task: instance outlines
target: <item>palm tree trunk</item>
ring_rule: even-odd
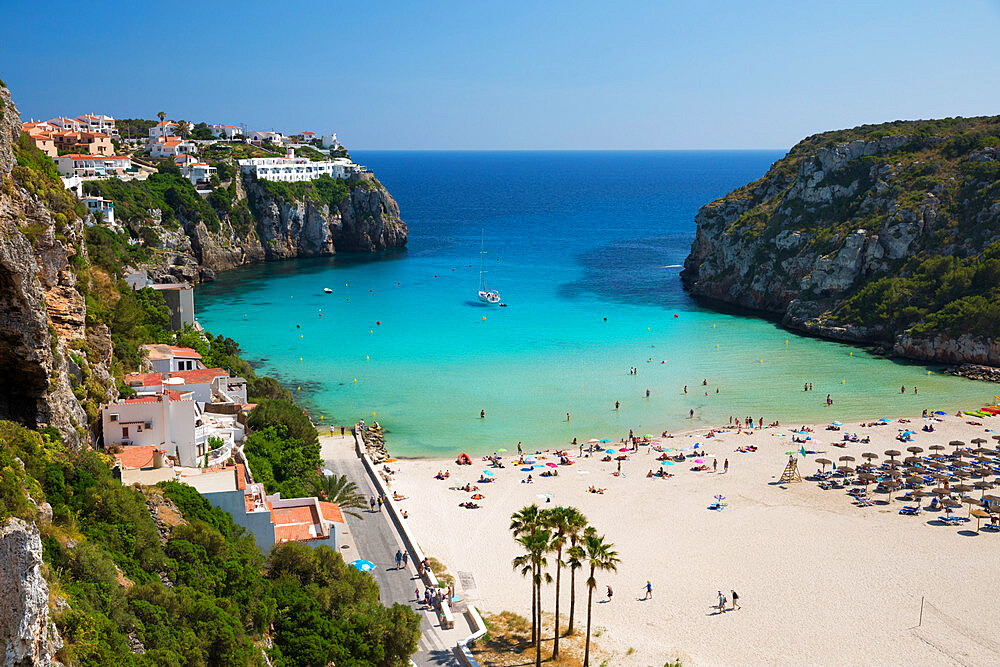
[[[589,655],[591,631],[591,619],[592,599],[593,587],[588,587],[588,600],[587,613],[586,632],[585,653],[583,667],[589,667]]]
[[[567,632],[568,636],[572,634],[574,629],[574,619],[575,597],[575,569],[571,569],[571,595],[569,611],[569,618]]]
[[[552,657],[555,658],[558,656],[559,648],[559,619],[561,568],[561,548],[557,551],[555,592],[556,590],[555,607],[554,636],[554,644]]]
[[[531,581],[532,593],[532,616],[531,637],[531,641],[535,643],[536,637],[536,633],[538,613],[537,596],[537,589],[535,571],[535,566],[533,563]]]
[[[536,637],[536,659],[535,661],[536,667],[541,667],[541,649],[542,627],[541,582],[542,584],[541,573],[541,566],[539,566],[539,577],[537,585],[538,589],[537,597],[538,599],[538,631]]]

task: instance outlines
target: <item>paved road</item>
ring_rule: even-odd
[[[421,615],[421,635],[418,653],[411,658],[418,667],[460,664],[452,650],[459,638],[468,634],[465,623],[456,618],[456,630],[442,630],[435,615],[416,605],[415,589],[423,590],[423,584],[412,567],[401,570],[395,569],[395,552],[404,548],[387,515],[364,509],[361,520],[344,514],[356,545],[357,553],[344,552],[345,560],[366,559],[376,564],[373,575],[379,585],[381,602],[387,606],[397,603],[408,605]],[[322,438],[328,442],[324,446],[325,466],[338,475],[345,475],[356,484],[360,491],[371,498],[376,492],[353,448],[353,439],[348,443],[339,439]]]

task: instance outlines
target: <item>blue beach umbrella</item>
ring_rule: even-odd
[[[947,413],[943,411],[935,411],[934,414],[937,415],[946,415]]]
[[[615,452],[615,450],[610,448],[608,449],[607,449],[604,451],[608,454],[614,454]]]
[[[366,560],[355,560],[348,564],[363,572],[369,572],[375,569],[375,564],[370,561]]]
[[[837,421],[833,421],[832,424],[834,426],[838,426],[838,427],[843,425],[841,422]]]
[[[605,439],[601,439],[600,442],[603,443],[611,442],[611,440],[606,438]]]
[[[886,418],[882,418],[878,420],[881,423],[890,423],[890,420]]]
[[[492,471],[488,470],[483,470],[483,473],[485,476],[492,477],[494,476],[494,473]]]

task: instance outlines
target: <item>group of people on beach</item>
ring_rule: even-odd
[[[718,596],[717,609],[720,614],[729,611],[740,609],[739,600],[739,596],[736,591],[731,589],[731,601],[732,605],[728,610],[726,607],[727,603],[731,602],[721,590],[718,591]]]

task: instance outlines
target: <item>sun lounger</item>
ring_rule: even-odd
[[[920,506],[912,506],[908,505],[900,509],[899,513],[903,515],[909,515],[911,516],[918,515],[922,512]]]
[[[872,499],[865,497],[858,497],[856,500],[858,506],[865,507],[869,507],[874,505],[874,501]]]

